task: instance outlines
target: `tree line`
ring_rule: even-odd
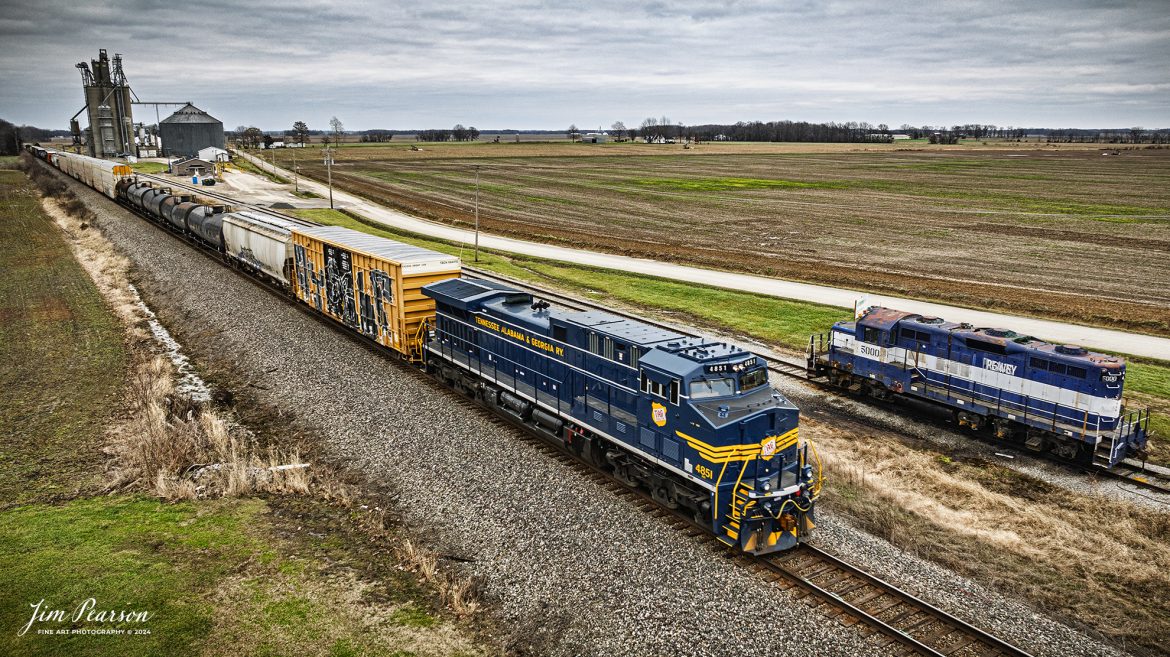
[[[833,122],[819,123],[787,120],[766,122],[758,121],[720,124],[685,125],[664,116],[645,118],[638,128],[628,128],[620,120],[611,126],[610,136],[619,140],[641,138],[647,141],[723,141],[786,142],[850,142],[859,143],[892,142],[895,134],[915,139],[927,139],[932,143],[956,143],[960,139],[1007,139],[1046,138],[1050,141],[1072,141],[1088,143],[1106,143],[1161,144],[1170,143],[1170,129],[1148,130],[1141,127],[1105,130],[1033,128],[987,124],[924,125],[916,126],[904,123],[895,130],[883,122],[875,125],[868,122]],[[571,141],[580,138],[580,131],[572,124],[565,134]]]
[[[424,130],[416,132],[416,140],[429,142],[466,141],[477,141],[480,135],[480,131],[473,126],[469,127],[465,127],[461,124],[456,124],[451,130],[440,129]]]
[[[1066,142],[1116,144],[1170,144],[1170,129],[1149,130],[1139,127],[1108,129],[1072,129],[1030,128],[989,124],[921,125],[903,124],[894,129],[887,125],[863,122],[745,121],[729,124],[685,125],[664,116],[645,118],[637,128],[628,128],[619,120],[610,125],[609,138],[616,141],[642,139],[646,141],[716,141],[860,143],[891,142],[897,134],[913,139],[928,139],[931,143],[952,144],[961,139],[1045,139],[1050,142]],[[264,132],[254,126],[240,126],[227,136],[243,147],[271,146],[274,135],[283,137],[286,143],[310,144],[315,138],[325,145],[340,143],[346,135],[357,134],[360,141],[378,143],[391,141],[395,135],[414,135],[416,140],[425,142],[474,141],[481,137],[479,129],[456,124],[452,129],[399,130],[379,129],[347,133],[338,117],[332,117],[329,130],[311,130],[303,120],[295,122],[291,130]],[[582,133],[574,123],[563,134],[571,140],[580,140]],[[27,135],[36,130],[36,134],[65,131],[45,131],[23,127],[17,129],[25,141],[32,141]],[[552,134],[557,131],[535,131],[505,130],[499,134]]]

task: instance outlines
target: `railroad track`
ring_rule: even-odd
[[[494,425],[518,428],[520,439],[579,472],[614,496],[628,500],[641,510],[755,572],[820,612],[848,627],[855,627],[864,637],[880,634],[879,648],[897,644],[899,655],[920,655],[927,657],[1030,657],[1029,653],[972,625],[889,583],[818,548],[804,544],[793,550],[771,555],[755,556],[736,551],[718,540],[690,516],[662,506],[647,491],[622,484],[605,471],[579,459],[549,439],[529,433],[523,423],[459,394],[459,404],[484,416]],[[430,385],[446,390],[442,382],[421,375]]]
[[[464,264],[462,269],[479,277],[497,281],[531,292],[565,307],[580,311],[601,311],[692,337],[697,336],[689,328],[647,318],[544,288],[531,283]],[[1112,469],[1094,465],[1088,466],[1053,458],[1048,459],[1086,472],[1158,492],[1170,495],[1170,469],[1150,468],[1145,463],[1132,459],[1125,459]],[[166,186],[182,188],[187,191],[227,205],[267,214],[308,226],[320,225],[315,222],[261,206],[245,203],[226,195],[207,191],[207,187],[197,187],[188,183],[146,174],[136,174],[141,178],[145,178]],[[810,377],[805,361],[769,354],[756,354],[763,358],[772,372],[813,385],[838,395],[840,391],[827,385],[824,381]]]
[[[747,555],[724,544],[691,517],[660,505],[647,491],[625,485],[605,471],[579,459],[553,441],[531,433],[521,420],[495,411],[479,401],[457,392],[448,396],[497,425],[517,428],[518,438],[572,467],[616,496],[630,500],[637,507],[740,564],[744,565],[845,626],[863,625],[858,630],[863,636],[882,635],[880,648],[898,644],[898,654],[932,657],[1005,656],[1030,657],[1029,653],[943,611],[921,599],[822,550],[805,544],[788,552],[762,556]],[[234,206],[263,212],[311,226],[315,223],[256,206],[245,205],[221,194],[208,194],[197,188],[160,179],[172,187],[183,187]],[[310,311],[273,288],[263,286],[313,319],[334,327],[331,321]],[[541,296],[553,298],[577,309],[597,308],[562,295],[540,290]],[[422,382],[451,393],[450,387],[421,371],[411,368]],[[378,354],[385,354],[381,348],[358,335],[342,331],[349,338]],[[499,280],[505,278],[473,268],[467,270]],[[183,241],[182,237],[151,220],[159,229]],[[199,249],[211,258],[210,250]]]

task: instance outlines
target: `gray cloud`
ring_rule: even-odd
[[[932,7],[927,3],[787,2],[654,2],[640,5],[603,1],[578,10],[544,2],[478,3],[454,0],[440,4],[278,1],[174,3],[138,1],[79,5],[63,0],[32,3],[2,0],[0,10],[0,116],[19,123],[62,127],[83,102],[75,62],[96,57],[98,47],[122,53],[132,86],[142,100],[191,100],[232,127],[245,123],[278,130],[299,119],[321,128],[335,114],[350,128],[448,126],[456,122],[487,128],[561,128],[572,122],[585,127],[666,114],[685,123],[783,119],[928,124],[980,122],[1032,126],[1170,126],[1170,5],[1164,2],[973,2]],[[142,107],[140,119],[154,113]]]

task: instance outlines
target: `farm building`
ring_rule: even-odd
[[[189,103],[160,123],[160,135],[164,154],[171,156],[186,157],[194,157],[202,149],[212,146],[223,149],[225,145],[223,123]]]
[[[224,149],[213,146],[209,146],[198,151],[197,155],[198,159],[210,162],[225,162],[231,159],[228,152]]]
[[[582,143],[605,143],[609,141],[610,137],[606,132],[592,132],[590,133],[585,133],[581,138]]]
[[[214,174],[215,166],[212,162],[196,158],[188,158],[172,164],[172,173],[179,176],[206,175]]]

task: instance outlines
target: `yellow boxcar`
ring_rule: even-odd
[[[460,276],[460,258],[341,227],[292,227],[295,274],[292,287],[298,299],[333,319],[413,360],[421,360],[423,322],[433,321],[435,313],[435,300],[424,295],[421,288],[427,284]]]

